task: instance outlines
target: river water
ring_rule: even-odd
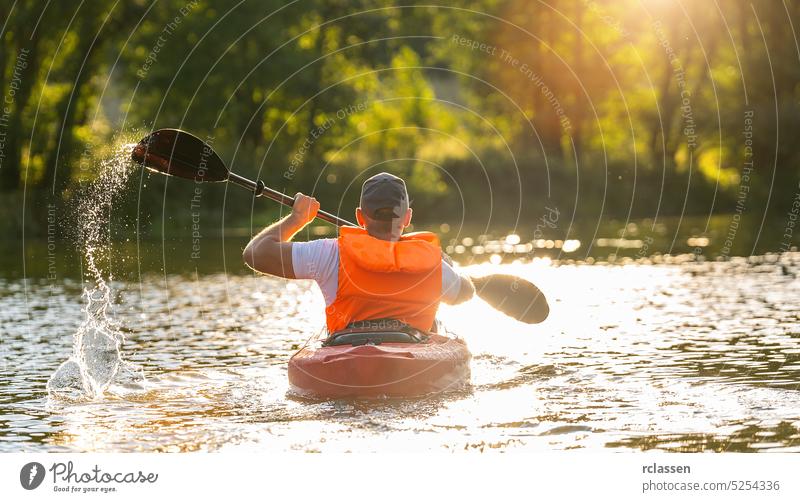
[[[106,312],[121,337],[120,356],[125,367],[99,395],[79,397],[47,393],[47,382],[74,351],[75,335],[86,323],[84,283],[71,279],[0,279],[0,451],[285,451],[439,451],[468,452],[540,450],[800,451],[800,280],[800,253],[789,253],[718,262],[698,262],[688,257],[661,260],[669,263],[557,264],[545,259],[523,263],[474,265],[465,270],[475,274],[494,272],[517,274],[535,282],[549,297],[552,315],[543,325],[528,326],[504,317],[476,299],[459,306],[441,308],[441,318],[468,343],[474,355],[471,390],[416,400],[307,402],[287,395],[287,360],[323,324],[323,301],[314,283],[285,281],[237,273],[148,274],[134,280],[109,281],[110,301]]]

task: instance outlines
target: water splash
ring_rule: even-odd
[[[83,292],[85,304],[82,310],[85,318],[73,336],[73,353],[48,380],[47,387],[50,396],[72,400],[96,399],[102,396],[112,383],[123,380],[142,379],[141,372],[121,358],[121,346],[125,339],[120,326],[107,311],[113,304],[110,272],[106,281],[101,263],[109,258],[111,247],[110,219],[114,200],[125,187],[130,174],[136,170],[130,159],[131,144],[117,142],[118,146],[92,163],[100,170],[94,179],[80,190],[75,218],[77,219],[76,234],[85,264],[84,277],[88,283]]]

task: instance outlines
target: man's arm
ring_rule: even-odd
[[[292,245],[290,241],[292,237],[315,218],[320,206],[314,198],[298,193],[295,198],[291,213],[287,216],[263,230],[249,242],[243,253],[243,258],[246,264],[254,270],[262,273],[291,279],[295,279],[292,260]]]
[[[474,286],[470,278],[459,274],[460,282],[459,288],[459,292],[457,298],[450,304],[453,305],[459,304],[469,300],[474,296],[475,292]]]
[[[449,256],[443,253],[443,261],[442,265],[443,277],[443,291],[442,302],[446,304],[453,305],[462,303],[472,298],[475,294],[475,290],[472,282],[469,277],[460,274],[452,268],[452,261]]]

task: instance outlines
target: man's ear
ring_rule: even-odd
[[[365,228],[365,221],[363,213],[360,207],[357,207],[355,211],[356,220],[358,225]]]
[[[408,208],[407,213],[406,213],[403,225],[405,227],[409,226],[411,222],[412,216],[413,211],[412,208]]]

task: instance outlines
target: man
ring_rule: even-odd
[[[332,333],[361,322],[391,319],[424,331],[432,330],[439,303],[456,304],[470,299],[475,293],[470,278],[459,275],[443,258],[437,237],[428,231],[403,235],[404,229],[410,224],[412,215],[405,183],[402,179],[387,173],[379,173],[364,182],[356,217],[359,227],[341,227],[338,239],[320,239],[308,242],[290,243],[293,236],[315,218],[320,205],[314,198],[298,193],[295,198],[291,214],[265,229],[250,241],[243,253],[245,264],[259,272],[291,279],[312,279],[317,282],[325,299],[327,328]]]

